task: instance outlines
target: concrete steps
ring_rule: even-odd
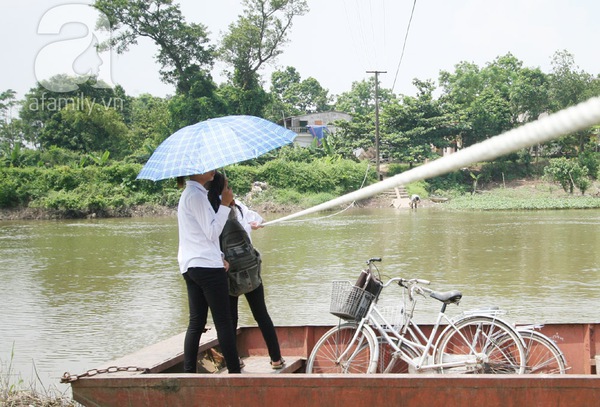
[[[387,190],[381,193],[380,196],[389,197],[390,197],[390,199],[400,198],[404,198],[409,199],[409,196],[404,187],[405,186],[400,186],[398,187],[393,189]]]
[[[410,202],[410,198],[403,185],[395,188],[383,192],[379,195],[385,199],[389,199],[390,203],[390,206],[394,206],[395,208],[404,207],[408,207]]]

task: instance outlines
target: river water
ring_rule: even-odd
[[[254,232],[253,240],[263,257],[263,276],[269,310],[276,325],[309,324],[329,324],[338,321],[328,313],[332,279],[355,280],[369,257],[383,257],[379,270],[383,277],[415,277],[430,280],[436,290],[460,289],[464,297],[459,307],[449,307],[450,314],[482,306],[497,305],[509,311],[509,319],[518,322],[600,322],[597,306],[600,302],[600,210],[505,212],[454,212],[435,207],[415,210],[379,209],[352,209],[333,217],[318,217],[271,225]],[[187,298],[184,283],[177,266],[177,229],[176,218],[155,218],[45,221],[0,221],[0,375],[66,391],[67,385],[59,385],[59,378],[66,371],[76,374],[186,330]],[[417,318],[422,322],[432,322],[439,303],[422,299],[423,311]],[[246,303],[241,300],[240,324],[254,324]]]

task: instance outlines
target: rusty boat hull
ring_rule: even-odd
[[[266,349],[260,331],[255,327],[246,327],[238,329],[238,349],[246,365],[241,375],[226,375],[226,369],[219,369],[213,349],[219,346],[213,331],[203,335],[200,351],[204,358],[199,365],[205,373],[183,374],[183,333],[101,366],[94,370],[72,378],[71,386],[74,400],[86,406],[274,406],[291,405],[314,406],[376,406],[391,405],[414,406],[432,405],[461,406],[585,406],[598,405],[600,398],[600,377],[596,369],[596,355],[600,355],[600,323],[577,324],[546,324],[541,331],[555,340],[565,356],[569,367],[567,374],[561,375],[452,375],[430,374],[317,375],[305,373],[306,360],[316,342],[331,326],[282,326],[276,328],[287,367],[277,371],[270,368]],[[114,369],[133,366],[144,367],[146,371]]]

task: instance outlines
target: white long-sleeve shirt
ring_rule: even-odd
[[[179,201],[178,211],[179,241],[178,260],[181,274],[185,273],[189,267],[220,268],[224,266],[219,241],[219,237],[225,224],[230,211],[229,207],[221,206],[216,214],[208,200],[207,191],[199,182],[188,180]]]
[[[236,204],[241,208],[241,212],[236,208],[232,209],[235,211],[237,219],[244,228],[251,239],[251,230],[252,232],[251,224],[255,222],[259,224],[263,222],[263,218],[256,212],[250,209],[244,204],[238,200],[235,200]]]

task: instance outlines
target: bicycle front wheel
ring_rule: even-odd
[[[439,371],[443,373],[496,374],[518,374],[525,373],[525,349],[521,338],[514,328],[503,322],[490,316],[471,316],[460,320],[447,328],[441,335],[437,343],[435,353],[435,362],[440,365]]]
[[[540,332],[528,329],[519,329],[517,326],[517,330],[523,339],[526,350],[526,373],[535,374],[565,374],[567,368],[564,356],[556,344],[548,337]]]
[[[358,325],[355,323],[347,323],[335,327],[331,329],[323,335],[315,345],[308,359],[306,369],[306,373],[324,374],[329,373],[375,373],[378,353],[377,342],[375,336],[369,328],[365,326],[359,331],[357,331]]]
[[[382,373],[405,374],[410,373],[410,364],[402,358],[408,358],[414,361],[420,357],[420,352],[411,346],[407,345],[406,343],[402,343],[398,346],[399,342],[399,338],[392,337],[391,339],[400,350],[402,357],[398,354],[396,352],[393,346],[383,337],[378,337],[379,347],[379,356],[377,366],[377,373]]]

